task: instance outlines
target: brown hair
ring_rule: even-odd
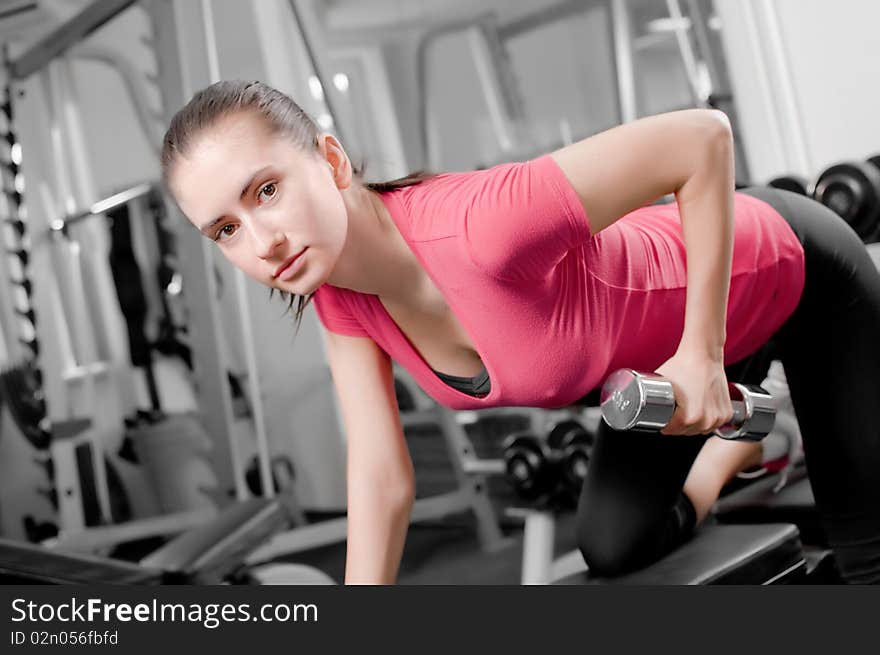
[[[164,137],[161,158],[162,181],[168,189],[171,172],[177,157],[185,155],[196,139],[220,119],[240,111],[254,111],[260,116],[274,133],[290,138],[293,143],[304,150],[317,149],[320,131],[312,118],[287,95],[261,82],[236,80],[218,82],[196,93],[188,103],[175,114]],[[363,183],[366,188],[378,194],[417,184],[434,175],[423,171],[417,171],[404,177],[389,181]],[[295,315],[296,331],[298,332],[304,310],[314,295],[298,296],[282,291],[281,296],[288,304],[288,311],[296,304]],[[352,167],[355,177],[362,180],[366,164],[363,160],[360,165]]]

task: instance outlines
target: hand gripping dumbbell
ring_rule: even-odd
[[[655,374],[638,372],[631,369],[619,369],[608,376],[601,390],[600,403],[603,418],[608,425],[616,430],[638,430],[651,431],[663,429],[671,419],[676,407],[673,388],[670,381]],[[762,387],[729,382],[729,390],[734,412],[732,420],[712,433],[716,436],[731,440],[759,441],[773,429],[776,411],[773,397]]]
[[[546,441],[528,433],[515,433],[505,439],[503,447],[506,477],[520,497],[530,500],[536,499],[553,491],[559,481],[561,453],[551,448]]]

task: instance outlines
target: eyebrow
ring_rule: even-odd
[[[256,179],[262,175],[272,167],[267,165],[255,172],[242,188],[239,199],[243,199],[247,192],[254,183]],[[204,235],[209,236],[211,231],[214,227],[225,219],[225,215],[216,218],[200,227],[199,230]]]

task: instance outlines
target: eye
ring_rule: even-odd
[[[258,196],[261,201],[271,200],[275,196],[277,192],[277,186],[273,181],[262,186],[260,189]]]
[[[214,238],[215,241],[223,241],[227,240],[231,237],[236,233],[237,229],[235,225],[231,223],[227,223],[218,230]]]

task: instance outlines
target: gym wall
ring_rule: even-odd
[[[877,55],[878,26],[880,22],[880,3],[854,0],[714,0],[723,27],[722,34],[739,113],[741,134],[753,179],[761,182],[779,174],[793,173],[812,177],[834,161],[862,160],[880,147],[880,130],[877,126],[877,107],[880,102],[880,59]]]
[[[413,28],[386,41],[382,48],[410,168],[428,167],[433,170],[465,170],[535,156],[609,128],[621,122],[610,8],[605,2],[586,3],[575,12],[541,15],[559,3],[512,2],[496,7],[486,1],[471,11],[471,25],[462,24],[460,11],[450,21],[451,28],[427,40],[424,85],[427,107],[427,153],[419,134],[417,44],[432,31]],[[663,34],[633,53],[638,116],[693,106],[693,98],[674,40]],[[488,44],[478,36],[476,17],[491,7],[506,51],[514,96],[510,120],[493,121],[493,103],[504,103],[502,93],[480,76],[481,56],[489,58]],[[631,23],[637,37],[654,5],[635,7]],[[665,4],[657,3],[658,14],[665,12]],[[516,27],[528,15],[527,27]],[[505,146],[507,138],[520,146]]]

